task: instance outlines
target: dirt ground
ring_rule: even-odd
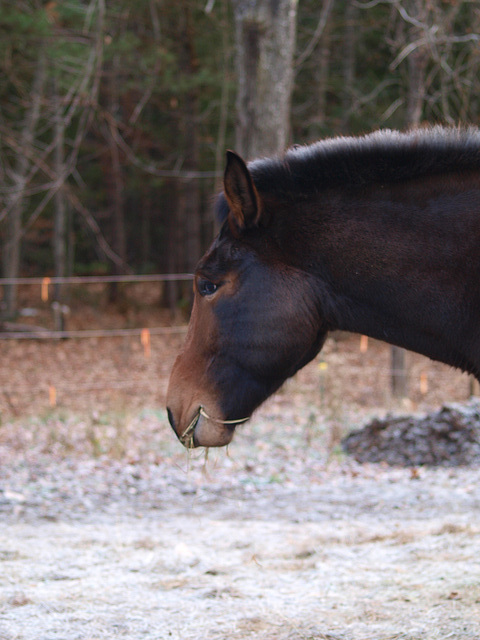
[[[0,450],[0,640],[98,640],[117,638],[136,640],[478,640],[480,636],[480,471],[479,467],[442,468],[404,468],[354,462],[339,451],[340,437],[373,415],[438,408],[445,400],[466,400],[470,386],[467,377],[409,354],[410,399],[398,405],[388,395],[388,347],[371,342],[366,353],[360,353],[357,336],[329,342],[322,357],[310,365],[274,397],[238,432],[230,449],[186,456],[167,425],[163,406],[167,374],[181,337],[155,336],[150,359],[133,339],[51,343],[2,343]],[[48,387],[57,388],[57,407],[48,406]],[[428,390],[417,382],[427,376]]]

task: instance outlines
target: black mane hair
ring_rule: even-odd
[[[274,193],[286,199],[290,194],[295,197],[302,193],[317,192],[327,188],[341,187],[345,189],[360,188],[375,184],[399,182],[444,173],[480,169],[480,130],[474,127],[464,128],[446,128],[438,126],[403,133],[391,130],[382,130],[360,137],[339,137],[323,140],[309,145],[291,147],[283,157],[266,158],[255,160],[247,164],[259,193]],[[218,219],[223,223],[228,213],[228,206],[223,195],[218,198],[216,209]]]
[[[434,127],[402,133],[390,130],[381,130],[362,137],[340,137],[317,142],[311,145],[289,149],[282,159],[262,159],[249,164],[249,168],[259,191],[295,188],[319,190],[326,187],[341,186],[352,188],[383,182],[398,182],[420,177],[453,171],[475,169],[480,168],[480,131],[475,128],[466,129]]]

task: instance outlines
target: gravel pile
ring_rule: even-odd
[[[464,404],[453,403],[446,405],[436,412],[430,413],[422,417],[410,416],[393,417],[388,415],[385,419],[375,419],[360,430],[353,432],[342,441],[343,450],[351,455],[359,462],[384,462],[390,465],[413,467],[422,465],[451,467],[464,466],[472,466],[480,464],[480,400],[476,399]]]

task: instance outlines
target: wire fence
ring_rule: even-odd
[[[51,300],[51,288],[60,285],[122,284],[176,282],[188,281],[193,279],[193,274],[187,273],[178,274],[157,274],[135,275],[82,276],[56,277],[51,276],[37,277],[0,278],[0,290],[7,286],[16,286],[27,285],[40,288],[40,298],[44,304]],[[146,330],[153,335],[179,333],[185,332],[185,326],[167,326],[146,328],[142,327],[123,329],[54,330],[24,325],[21,330],[10,329],[12,323],[0,323],[0,340],[47,340],[92,338],[145,335]],[[66,315],[70,311],[67,305],[58,306],[57,301],[52,301],[52,309],[54,314]]]
[[[177,325],[173,326],[144,328],[118,329],[101,329],[69,330],[61,331],[44,329],[42,330],[20,331],[8,331],[0,332],[0,340],[49,340],[89,338],[100,338],[130,336],[138,336],[140,337],[148,335],[162,335],[181,334],[186,331],[186,326],[182,325]]]
[[[126,331],[107,336],[91,333],[91,344],[76,341],[32,342],[24,350],[25,341],[13,341],[2,350],[4,368],[0,368],[0,416],[34,414],[59,408],[75,412],[114,411],[128,407],[136,409],[142,407],[164,407],[169,374],[181,344],[181,333],[187,329],[184,325],[177,332],[135,335],[133,331]],[[334,352],[322,354],[303,371],[286,391],[286,395],[295,394],[302,400],[298,406],[312,406],[332,412],[332,407],[358,407],[361,412],[367,408],[378,410],[392,407],[391,378],[387,345],[370,344],[367,351],[360,354],[358,336],[351,336],[337,344]],[[409,353],[407,372],[407,394],[405,398],[411,404],[399,406],[410,409],[438,406],[447,401],[465,401],[472,393],[472,382],[469,376]]]
[[[46,286],[60,284],[81,284],[104,283],[117,283],[150,282],[184,281],[193,279],[193,274],[187,273],[180,273],[178,274],[156,274],[134,275],[82,276],[56,277],[52,276],[36,277],[0,278],[0,286],[7,285],[35,285]]]
[[[0,368],[0,409],[15,414],[21,414],[24,406],[43,408],[74,405],[77,398],[82,395],[93,404],[103,395],[123,393],[130,398],[137,394],[138,399],[155,397],[159,404],[163,402],[169,373],[182,336],[187,331],[186,323],[147,327],[70,329],[61,331],[35,327],[20,331],[0,329],[0,340],[11,341],[12,348],[2,347],[4,368]],[[349,338],[348,353],[355,355],[354,362],[319,357],[311,368],[314,382],[310,384],[310,391],[319,398],[326,396],[342,395],[348,387],[348,395],[364,403],[380,401],[389,394],[392,375],[399,373],[392,368],[385,344],[380,351],[365,335]],[[408,396],[416,402],[429,397],[440,398],[445,388],[445,399],[464,399],[479,389],[471,377],[441,365],[434,366],[426,359],[415,356],[410,359],[406,372],[408,379]],[[57,284],[76,285],[119,283],[155,283],[192,280],[192,274],[154,274],[135,276],[77,276],[62,278],[49,277],[0,279],[0,289],[6,285],[28,285],[40,288],[40,297],[43,303],[51,303],[51,287]],[[93,341],[83,350],[82,360],[78,361],[75,346],[81,339]],[[58,346],[48,346],[48,340]]]

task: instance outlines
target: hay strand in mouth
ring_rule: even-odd
[[[200,409],[190,423],[180,438],[181,441],[187,449],[194,449],[194,431],[200,417]]]

